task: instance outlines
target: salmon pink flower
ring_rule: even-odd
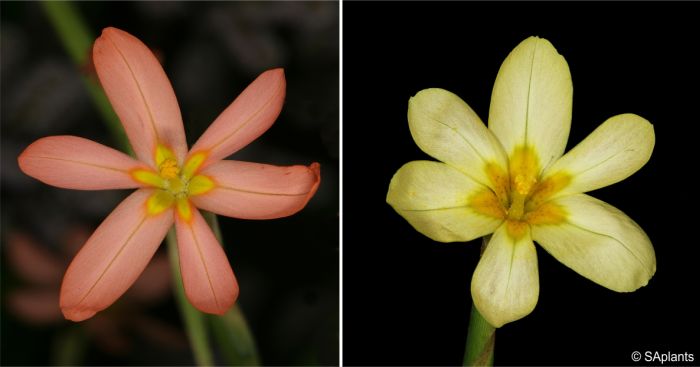
[[[584,193],[621,181],[640,169],[650,158],[655,140],[653,126],[646,120],[634,114],[617,115],[607,120],[576,147],[564,154],[571,122],[573,88],[568,63],[547,40],[531,36],[515,48],[501,66],[494,85],[487,128],[467,104],[454,94],[441,89],[422,90],[409,101],[408,120],[412,136],[422,151],[443,162],[417,161],[406,163],[392,178],[386,201],[417,230],[434,240],[442,242],[469,241],[485,235],[487,245],[472,278],[471,291],[474,304],[480,313],[491,325],[498,327],[526,316],[534,309],[540,293],[535,241],[559,261],[590,280],[617,292],[631,292],[646,284],[656,271],[655,254],[649,238],[635,222],[619,210]]]
[[[225,253],[197,208],[232,217],[247,219],[269,219],[289,216],[301,210],[315,193],[320,182],[320,165],[282,167],[222,159],[241,149],[261,135],[274,123],[283,105],[286,84],[283,69],[265,71],[228,106],[188,151],[180,110],[172,87],[163,69],[151,51],[139,40],[126,32],[113,28],[106,28],[94,44],[93,57],[99,79],[114,109],[121,121],[138,160],[106,146],[76,136],[53,136],[40,139],[30,145],[18,158],[20,168],[26,174],[50,185],[68,189],[91,190],[138,188],[135,192],[122,201],[94,232],[71,263],[63,279],[59,304],[66,319],[81,321],[108,307],[130,287],[145,268],[174,222],[176,230],[181,273],[187,297],[196,308],[207,313],[222,314],[233,305],[238,295],[238,285]]]

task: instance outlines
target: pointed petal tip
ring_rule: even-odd
[[[317,176],[320,177],[320,163],[316,162],[314,162],[309,165],[309,169]]]
[[[284,84],[285,84],[286,87],[286,77],[285,72],[283,68],[279,67],[280,68],[275,68],[267,70],[260,74],[256,79],[269,78],[278,80],[280,80],[275,83]]]
[[[284,68],[280,67],[276,68],[270,69],[263,73],[269,73],[284,77],[285,75]]]
[[[27,171],[26,162],[27,152],[30,148],[33,143],[26,148],[20,154],[17,158],[18,167],[25,175],[29,175]]]
[[[313,185],[310,191],[309,192],[307,201],[311,199],[315,194],[319,186],[321,181],[320,164],[317,162],[313,162],[312,164],[308,166],[309,170],[314,174],[315,178]]]
[[[103,28],[102,33],[100,34],[104,35],[112,33],[115,33],[120,31],[122,31],[117,28],[110,26]]]
[[[104,39],[111,38],[116,36],[123,35],[131,36],[130,34],[120,29],[113,27],[109,26],[104,28],[103,29],[99,37],[96,39],[95,44],[100,41]]]
[[[219,300],[220,303],[214,305],[210,303],[203,303],[198,301],[194,301],[188,297],[193,306],[202,312],[219,316],[223,315],[231,309],[237,300],[239,293],[239,289],[236,283],[236,286],[229,299]]]
[[[102,310],[91,309],[93,308],[86,309],[86,308],[61,307],[61,310],[66,320],[68,320],[76,322],[80,322],[88,319],[93,317],[97,312]]]

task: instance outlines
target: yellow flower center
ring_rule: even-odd
[[[156,149],[155,160],[158,168],[158,172],[147,169],[136,169],[131,172],[132,177],[137,181],[143,183],[156,189],[146,203],[148,214],[156,215],[174,206],[182,219],[189,221],[192,217],[190,197],[203,194],[213,189],[215,185],[212,179],[206,175],[196,174],[207,156],[206,152],[198,152],[189,157],[182,168],[172,150],[160,143]]]
[[[471,205],[478,213],[506,221],[507,229],[510,236],[517,239],[524,235],[529,225],[559,224],[565,220],[567,214],[562,207],[550,201],[552,196],[569,184],[571,177],[563,173],[555,174],[544,179],[539,178],[540,167],[537,157],[531,147],[524,146],[516,148],[509,161],[509,169],[508,173],[496,164],[489,163],[485,168],[492,187],[477,193],[470,198]]]
[[[167,158],[159,165],[159,169],[161,177],[168,179],[172,179],[176,178],[180,171],[176,160],[171,158]]]

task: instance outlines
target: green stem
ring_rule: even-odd
[[[65,49],[79,70],[92,69],[90,54],[95,37],[83,20],[73,3],[61,1],[42,1],[44,11],[61,41]],[[132,150],[124,130],[109,101],[96,78],[88,76],[82,72],[81,77],[94,104],[119,148],[133,156]]]
[[[481,315],[473,303],[469,323],[465,354],[463,364],[465,366],[493,366],[493,359],[495,343],[495,328],[488,323]]]
[[[174,227],[168,233],[167,237],[168,251],[171,265],[175,288],[176,297],[183,319],[193,352],[196,363],[200,366],[209,366],[213,364],[213,359],[206,328],[206,322],[205,315],[194,308],[189,302],[185,293],[179,266],[179,258],[177,246],[177,242]]]

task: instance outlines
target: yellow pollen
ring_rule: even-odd
[[[180,171],[176,160],[171,158],[166,158],[159,166],[159,170],[162,177],[166,179],[172,179],[176,178]]]
[[[492,162],[487,163],[484,169],[490,181],[488,187],[478,192],[470,197],[470,206],[479,214],[505,221],[508,233],[513,239],[518,239],[528,233],[530,225],[553,225],[561,223],[566,220],[567,214],[564,209],[550,200],[555,194],[565,188],[571,181],[571,176],[564,172],[550,174],[543,178],[540,177],[540,166],[533,147],[521,146],[515,149],[509,160],[509,171]]]
[[[537,182],[535,178],[529,175],[519,174],[514,177],[514,184],[515,190],[518,194],[523,195],[527,195],[536,182]]]

